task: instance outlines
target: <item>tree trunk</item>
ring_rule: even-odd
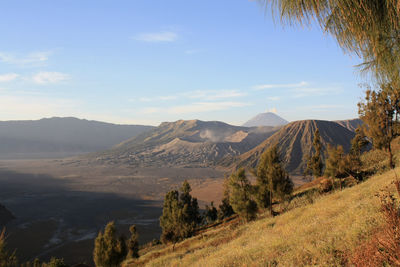
[[[270,212],[272,216],[274,216],[273,212],[273,208],[272,205],[273,204],[272,201],[272,194],[273,193],[269,192],[270,198]]]
[[[395,167],[393,161],[393,156],[391,148],[391,144],[389,143],[388,149],[389,155],[389,165],[391,169],[394,169]]]

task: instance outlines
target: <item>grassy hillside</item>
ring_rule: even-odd
[[[394,179],[394,171],[390,171],[383,174],[375,176],[358,185],[317,198],[313,204],[300,206],[274,218],[266,217],[247,224],[237,225],[233,222],[219,226],[176,245],[174,251],[172,246],[158,246],[142,251],[142,255],[138,264],[149,266],[288,266],[308,266],[312,265],[339,266],[345,264],[346,260],[353,250],[372,235],[375,229],[384,222],[379,211],[380,205],[379,200],[375,195],[388,186],[391,190],[395,188],[391,183]],[[127,261],[124,266],[137,266]],[[399,167],[396,172],[400,172]]]

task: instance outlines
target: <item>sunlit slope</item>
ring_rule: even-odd
[[[140,262],[148,266],[270,266],[276,264],[280,266],[340,266],[344,264],[348,255],[362,242],[370,237],[375,228],[383,223],[379,210],[380,205],[379,200],[375,195],[394,181],[394,172],[390,171],[382,175],[376,176],[361,184],[319,198],[312,204],[296,208],[288,212],[274,218],[269,217],[236,227],[226,226],[214,229],[203,234],[192,238],[176,245],[173,252],[171,247],[155,249],[140,257]]]
[[[90,156],[100,162],[111,162],[128,164],[138,166],[161,166],[165,167],[178,166],[212,166],[217,165],[220,160],[225,157],[235,157],[253,148],[262,142],[274,133],[278,129],[273,127],[253,127],[253,128],[233,126],[222,122],[214,121],[207,122],[198,120],[191,120],[187,121],[181,120],[179,121],[162,123],[159,127],[122,143],[110,150]]]
[[[342,145],[347,152],[349,148],[351,139],[355,136],[353,132],[335,122],[330,121],[312,120],[306,120],[293,122],[285,126],[273,135],[256,147],[240,156],[237,160],[235,164],[241,166],[250,166],[255,167],[262,153],[268,148],[276,144],[277,144],[286,169],[288,172],[302,174],[306,165],[307,157],[312,150],[312,146],[315,130],[319,128],[323,150],[325,150],[327,144],[338,145]]]

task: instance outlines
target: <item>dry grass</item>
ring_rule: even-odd
[[[365,182],[353,187],[318,198],[312,204],[296,208],[276,218],[266,217],[244,225],[223,225],[200,235],[194,237],[176,245],[174,250],[169,246],[159,246],[141,257],[139,264],[149,266],[301,266],[321,265],[326,266],[341,266],[346,264],[349,255],[363,242],[371,237],[376,229],[384,223],[379,211],[380,207],[379,199],[375,195],[393,181],[395,174],[391,171],[374,177]]]
[[[381,211],[386,223],[376,233],[371,239],[367,241],[355,250],[354,253],[350,259],[354,266],[400,266],[400,223],[399,204],[394,195],[389,192],[383,192],[380,197],[381,203]],[[400,181],[396,181],[395,183],[397,190],[397,196],[400,196]]]

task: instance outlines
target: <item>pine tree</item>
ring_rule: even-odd
[[[139,258],[139,253],[138,255],[139,250],[138,235],[137,230],[135,225],[133,225],[129,228],[131,235],[128,241],[127,248],[128,246],[128,258]]]
[[[0,267],[16,267],[18,263],[17,256],[16,258],[15,250],[13,253],[9,253],[6,248],[6,240],[5,229],[3,229],[0,233]]]
[[[256,193],[256,197],[259,207],[264,209],[269,207],[270,209],[271,215],[273,215],[273,211],[272,206],[274,197],[282,201],[289,195],[293,192],[293,184],[283,167],[279,155],[277,146],[273,146],[264,152],[259,162],[257,169]]]
[[[319,129],[317,128],[314,134],[313,145],[313,149],[314,151],[308,159],[307,164],[306,171],[305,169],[304,175],[310,174],[310,173],[316,178],[321,176],[323,167],[322,159],[321,155],[322,147],[320,136]]]
[[[342,179],[346,177],[347,175],[345,154],[342,146],[341,145],[335,146],[337,147],[332,146],[329,144],[327,148],[328,158],[327,156],[326,163],[326,168],[324,174],[325,177],[334,178],[339,178],[340,180],[340,189],[342,189]]]
[[[162,233],[161,240],[164,243],[171,241],[171,242],[175,243],[179,240],[181,235],[179,231],[180,230],[177,226],[181,225],[182,217],[181,209],[182,210],[181,204],[179,200],[179,192],[176,190],[172,190],[166,194],[164,200],[162,217],[161,215],[160,220],[160,225],[162,229]]]
[[[164,200],[163,213],[160,219],[160,225],[163,231],[161,237],[162,243],[171,242],[175,243],[180,240],[191,236],[194,232],[196,228],[201,221],[197,199],[192,197],[190,194],[191,190],[189,183],[185,180],[181,188],[181,195],[178,191],[174,190],[167,193]]]
[[[218,212],[216,208],[214,207],[214,203],[212,202],[211,201],[210,208],[207,204],[205,208],[205,213],[204,217],[206,221],[208,224],[212,223],[216,221],[218,217]]]
[[[348,174],[360,181],[363,179],[362,165],[361,156],[362,153],[368,145],[369,143],[361,127],[356,128],[356,133],[355,137],[351,140],[351,148],[349,154],[346,156],[345,161],[345,168]]]
[[[364,132],[362,127],[357,127],[355,136],[351,141],[351,145],[350,154],[356,156],[360,156],[365,148],[367,147],[369,143]]]
[[[183,206],[183,214],[185,222],[186,227],[189,227],[188,232],[193,231],[196,227],[201,221],[197,199],[192,197],[190,193],[192,191],[190,185],[187,180],[185,180],[182,185],[180,199]]]
[[[389,157],[389,167],[394,168],[393,156],[391,144],[394,138],[400,135],[399,126],[400,98],[400,92],[398,87],[396,87],[394,83],[389,83],[385,84],[381,84],[379,91],[367,90],[366,94],[365,101],[358,104],[360,117],[366,125],[364,129],[367,135],[372,141],[374,147],[378,149],[386,150]]]
[[[227,218],[233,215],[234,213],[233,209],[229,202],[229,177],[225,177],[223,185],[224,190],[223,193],[223,198],[220,205],[219,204],[218,217],[219,220],[224,220],[222,219]]]
[[[230,190],[229,191],[229,201],[235,213],[241,217],[248,221],[253,219],[256,217],[257,207],[256,202],[252,198],[252,187],[249,181],[246,176],[245,171],[242,167],[235,173],[230,176],[229,185]]]
[[[111,222],[106,225],[104,232],[100,231],[95,241],[95,246],[93,254],[95,265],[99,267],[118,267],[125,257],[127,253],[126,249],[125,240],[121,237],[117,238],[116,234],[115,223]]]
[[[219,206],[218,215],[218,219],[221,220],[222,220],[231,216],[235,213],[232,207],[229,202],[229,198],[223,198],[221,203]]]

